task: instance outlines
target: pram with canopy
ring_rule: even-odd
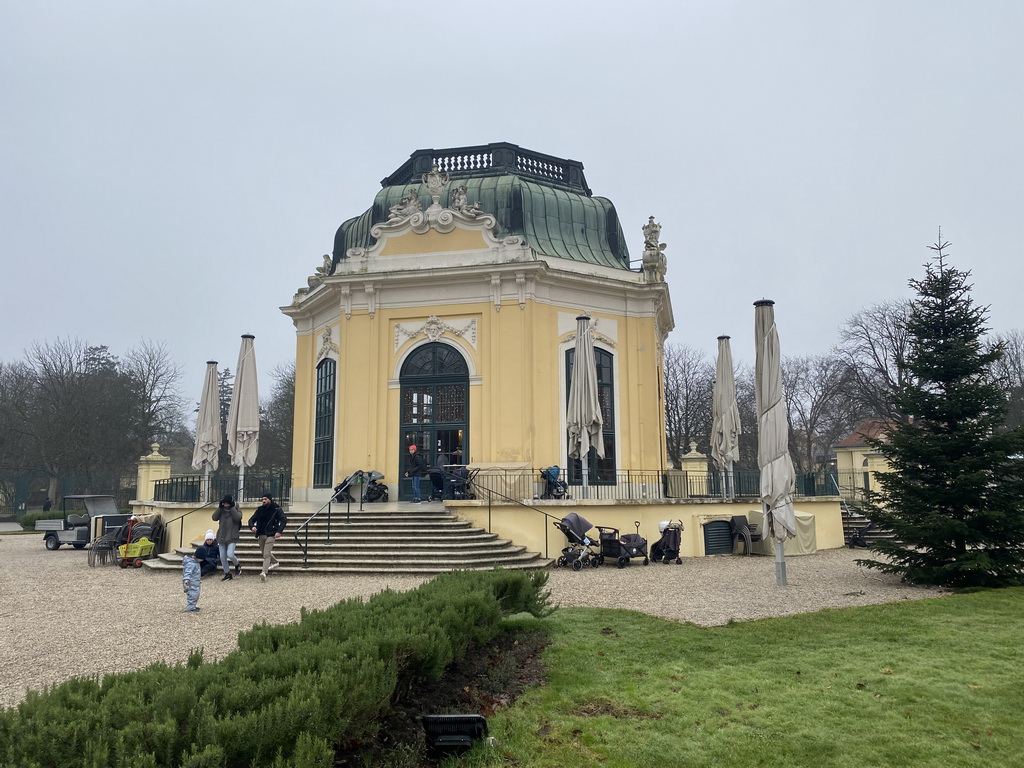
[[[389,498],[387,485],[380,482],[384,477],[383,473],[376,471],[369,471],[364,473],[368,480],[362,497],[363,501],[368,503],[379,502],[387,502]]]
[[[480,468],[472,469],[464,465],[447,465],[445,476],[445,491],[444,498],[456,500],[471,500],[476,498],[472,487],[472,483]]]
[[[683,525],[681,521],[663,521],[658,525],[662,537],[651,547],[651,558],[656,561],[660,561],[668,564],[673,561],[677,564],[683,564],[679,555]]]
[[[354,503],[355,499],[351,493],[351,488],[365,473],[361,470],[357,470],[337,485],[335,486],[332,501]]]
[[[559,567],[570,566],[574,571],[578,571],[587,566],[597,568],[601,563],[600,551],[594,549],[598,542],[591,539],[587,534],[593,526],[586,520],[575,513],[570,513],[560,520],[551,523],[565,535],[568,543],[555,563]]]
[[[614,559],[620,569],[625,567],[632,558],[641,558],[645,566],[649,564],[647,540],[639,534],[640,522],[635,520],[636,534],[625,534],[620,537],[618,529],[609,527],[596,526],[600,532],[601,556],[602,564],[605,558]]]
[[[545,484],[545,489],[541,496],[542,499],[566,499],[571,498],[568,493],[568,486],[566,482],[560,479],[561,471],[559,466],[555,465],[541,470],[541,476]]]

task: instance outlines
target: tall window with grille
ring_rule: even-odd
[[[408,445],[415,444],[426,460],[428,467],[434,467],[440,458],[444,465],[461,465],[469,460],[468,412],[469,408],[468,366],[462,354],[450,344],[437,342],[424,345],[413,352],[401,367],[401,455],[399,460],[403,475],[407,464]],[[411,497],[411,482],[403,476],[400,480],[400,499]]]
[[[313,486],[318,488],[331,487],[333,479],[333,458],[336,386],[336,362],[331,359],[325,359],[317,366],[314,435],[313,466]]]
[[[601,484],[610,485],[616,483],[616,438],[614,416],[614,403],[613,354],[595,347],[595,355],[598,385],[598,394],[603,422],[604,458],[597,458],[596,450],[592,447],[586,461],[588,469],[588,484]],[[569,484],[582,484],[583,461],[567,457],[568,478]],[[568,408],[568,399],[575,349],[569,349],[566,353],[566,401],[563,405],[563,411]]]

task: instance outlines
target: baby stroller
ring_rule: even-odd
[[[658,525],[662,537],[651,547],[651,558],[656,561],[661,561],[667,565],[674,560],[675,564],[683,564],[679,554],[683,525],[681,521],[663,521]]]
[[[354,503],[355,500],[350,491],[351,486],[360,478],[364,475],[363,470],[358,470],[334,487],[334,495],[331,501]]]
[[[571,498],[568,493],[568,486],[566,482],[560,479],[560,468],[556,465],[541,470],[541,476],[545,483],[545,489],[541,497],[543,499],[566,499]]]
[[[471,500],[476,498],[472,488],[472,483],[479,469],[470,470],[466,465],[450,466],[446,476],[447,486],[445,498],[459,500]]]
[[[364,474],[368,479],[363,496],[363,501],[368,503],[377,502],[387,502],[389,498],[387,486],[379,481],[383,479],[384,475],[377,471],[370,471]]]
[[[647,539],[639,535],[640,522],[635,520],[636,533],[619,536],[619,530],[615,528],[596,526],[600,532],[601,554],[602,565],[605,558],[614,559],[620,569],[625,567],[632,558],[642,558],[645,566],[649,564]]]
[[[553,523],[566,537],[568,544],[562,551],[562,555],[556,560],[556,566],[561,567],[569,566],[576,572],[589,565],[595,569],[601,565],[601,552],[593,550],[596,542],[590,539],[586,534],[593,526],[586,520],[575,513],[570,513],[561,520]]]

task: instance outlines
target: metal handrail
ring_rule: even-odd
[[[505,502],[513,504],[522,508],[531,510],[540,514],[545,518],[542,522],[545,524],[543,530],[543,535],[545,546],[545,558],[549,559],[549,549],[548,530],[546,526],[547,519],[560,522],[561,518],[551,515],[545,511],[524,503],[520,500],[513,498],[493,489],[474,483],[474,488],[478,491],[486,492],[488,505],[488,532],[491,533],[492,523],[492,506],[493,498],[496,497]]]
[[[166,539],[170,524],[179,520],[195,512],[197,512],[208,507],[212,504],[220,502],[209,501],[202,505],[164,523],[164,538]],[[183,534],[184,524],[181,524],[179,528],[179,542],[178,547],[183,546]]]
[[[332,504],[337,498],[336,490],[327,502],[319,509],[308,517],[293,533],[297,545],[303,550],[303,568],[308,570],[308,546],[309,524],[326,509],[327,513],[327,534],[325,545],[330,546],[333,522],[332,511]],[[351,524],[351,496],[346,502],[346,514],[345,525]],[[360,494],[359,511],[363,511],[364,495]],[[304,540],[299,539],[300,532],[304,534]],[[368,476],[369,472],[363,472],[363,477]]]

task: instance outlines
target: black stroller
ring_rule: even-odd
[[[335,486],[332,501],[354,503],[355,499],[350,492],[351,487],[364,475],[363,470],[358,470]]]
[[[651,556],[653,560],[669,564],[674,560],[675,564],[683,564],[679,555],[683,525],[681,521],[664,521],[658,525],[662,537],[651,547]]]
[[[428,475],[431,485],[431,489],[427,499],[428,502],[444,500],[445,496],[445,468],[448,464],[449,458],[444,454],[439,454],[434,466],[428,470]]]
[[[639,534],[640,521],[635,521],[636,533],[619,536],[619,530],[615,528],[596,526],[600,532],[601,558],[602,564],[605,558],[614,559],[620,569],[625,567],[632,558],[642,558],[645,566],[649,564],[647,540]]]
[[[543,499],[566,499],[571,498],[568,493],[568,484],[560,478],[561,470],[556,464],[552,466],[541,470],[541,476],[545,483],[545,489],[541,497]]]
[[[449,466],[445,477],[446,481],[445,498],[456,500],[471,500],[476,498],[472,488],[472,483],[479,469],[470,470],[466,465]]]
[[[384,475],[376,470],[364,473],[368,479],[363,496],[363,501],[368,503],[379,502],[387,502],[389,498],[387,485],[380,482],[383,479]]]
[[[570,513],[561,520],[553,523],[566,537],[568,544],[562,551],[561,555],[555,562],[558,567],[570,566],[576,572],[589,565],[595,569],[601,565],[601,553],[593,548],[599,543],[587,537],[587,533],[593,526],[586,520],[575,513]]]

